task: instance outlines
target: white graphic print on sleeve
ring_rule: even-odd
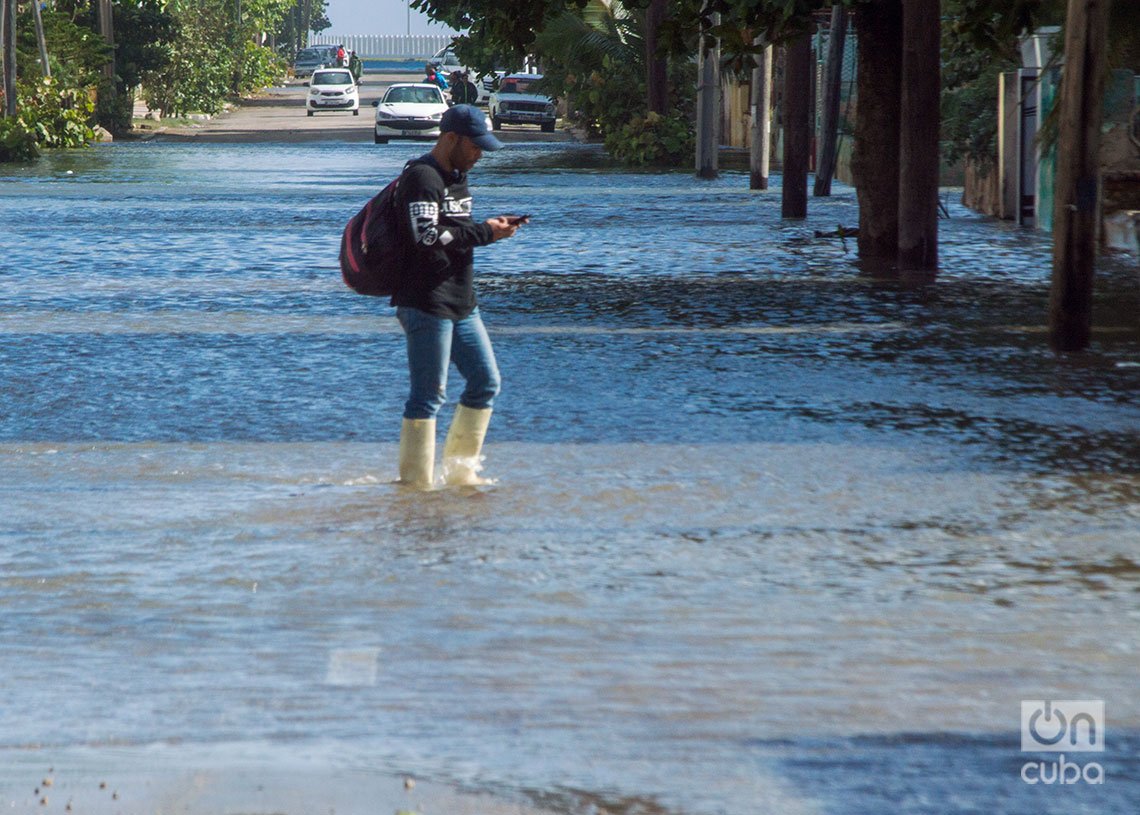
[[[453,198],[449,193],[444,200],[444,214],[450,217],[459,218],[467,218],[471,217],[472,211],[472,196],[460,199]]]
[[[411,219],[413,234],[417,243],[427,246],[434,245],[438,238],[438,222],[439,208],[437,203],[428,201],[413,201],[408,204],[409,215]]]

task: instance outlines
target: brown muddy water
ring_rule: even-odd
[[[1049,240],[949,205],[938,280],[914,284],[858,269],[853,246],[812,234],[857,222],[853,190],[812,202],[807,222],[781,222],[778,192],[750,193],[740,171],[711,182],[610,168],[594,147],[529,144],[488,156],[473,174],[477,214],[535,213],[519,237],[479,254],[481,303],[505,379],[485,453],[494,487],[410,494],[391,485],[405,380],[402,338],[390,308],[343,288],[334,257],[342,223],[418,149],[411,145],[181,145],[115,145],[2,169],[0,309],[0,803],[19,811],[31,791],[11,789],[16,770],[53,755],[136,762],[156,751],[192,768],[238,753],[424,777],[576,813],[1134,813],[1140,797],[1140,327],[1140,275],[1135,257],[1106,258],[1099,272],[1095,344],[1088,354],[1057,358],[1045,346]],[[1025,783],[1026,763],[1052,765],[1059,753],[1022,749],[1022,702],[1102,700],[1101,752],[1067,751],[1064,761],[1101,767],[1103,783]]]

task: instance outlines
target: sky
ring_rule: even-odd
[[[331,28],[323,33],[335,35],[362,34],[446,34],[450,32],[448,28],[432,22],[424,15],[414,10],[409,11],[406,0],[328,0],[328,16],[332,24]]]

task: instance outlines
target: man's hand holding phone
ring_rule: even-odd
[[[498,240],[514,236],[520,225],[529,222],[530,214],[518,216],[501,216],[489,219],[485,222],[492,227],[493,235],[493,240]]]

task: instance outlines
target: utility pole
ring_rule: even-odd
[[[939,142],[941,77],[940,68],[941,27],[940,0],[903,0],[903,62],[900,119],[898,261],[900,271],[935,272],[938,265],[938,188],[940,164]]]
[[[1065,63],[1062,70],[1053,231],[1053,257],[1049,323],[1049,342],[1056,351],[1078,351],[1087,347],[1091,339],[1092,307],[1097,239],[1099,191],[1099,154],[1106,61],[1106,43],[1110,0],[1069,0],[1065,28]]]
[[[15,25],[16,9],[16,0],[1,0],[3,4],[2,10],[3,38],[3,82],[5,98],[5,117],[13,117],[17,114],[16,84],[16,29]]]
[[[773,69],[773,47],[769,44],[764,47],[761,55],[756,58],[757,66],[752,70],[751,87],[751,111],[750,188],[756,190],[767,190],[769,185],[771,141],[772,77]],[[760,43],[759,37],[755,43]]]
[[[837,145],[840,96],[848,15],[846,6],[837,5],[832,8],[831,23],[829,37],[821,128],[821,138],[813,194],[817,197],[829,196],[837,159]]]
[[[807,214],[807,184],[811,145],[811,131],[809,118],[812,75],[812,36],[809,30],[788,43],[785,50],[785,65],[783,99],[784,127],[784,145],[782,195],[782,218],[805,218]]]
[[[697,124],[696,173],[699,178],[710,179],[718,177],[718,157],[720,134],[720,46],[707,32],[702,32],[700,43],[700,63],[697,100]],[[719,12],[711,15],[711,25],[719,25]]]

